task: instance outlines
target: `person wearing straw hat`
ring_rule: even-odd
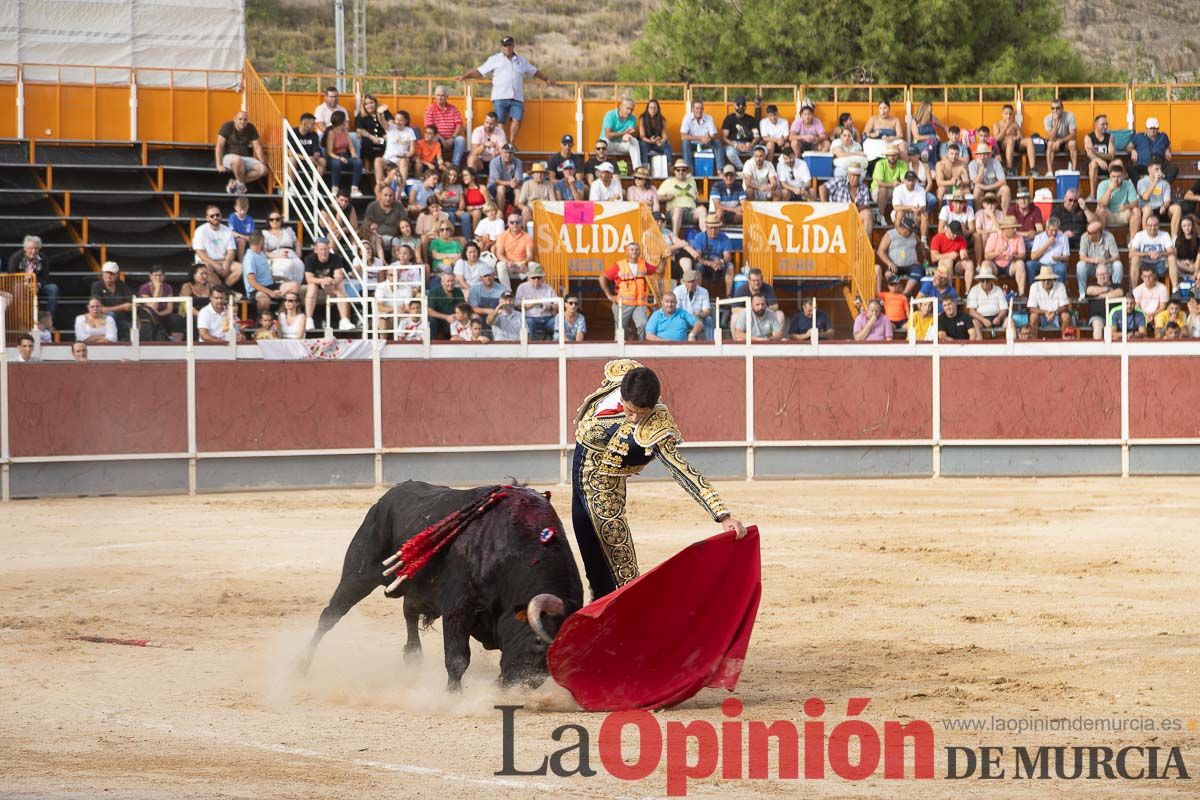
[[[1014,217],[1005,215],[1000,222],[1000,230],[989,235],[984,250],[984,264],[990,264],[1000,274],[1011,274],[1017,282],[1018,294],[1025,295],[1027,276],[1025,261],[1026,250],[1023,238],[1016,235],[1017,223]]]
[[[625,193],[627,201],[640,203],[649,207],[652,213],[660,212],[661,207],[657,190],[650,182],[650,168],[644,164],[637,167],[633,172],[633,185],[628,188]]]
[[[1039,329],[1043,326],[1052,328],[1061,327],[1064,331],[1070,326],[1071,320],[1070,301],[1065,287],[1050,265],[1043,265],[1035,277],[1029,292],[1027,303],[1029,322],[1033,338],[1037,338]]]
[[[821,184],[818,191],[821,202],[852,203],[857,207],[866,233],[870,236],[874,227],[873,215],[871,207],[872,198],[864,180],[864,169],[859,163],[852,163],[846,167],[846,174],[842,177],[836,177]]]
[[[1005,291],[996,285],[996,275],[990,264],[984,264],[975,277],[975,283],[967,294],[966,309],[974,327],[976,340],[982,338],[983,329],[1001,328],[1008,316],[1008,306]]]
[[[545,164],[541,162],[535,162],[531,168],[532,179],[524,182],[517,194],[516,205],[521,214],[523,224],[527,225],[532,219],[534,202],[538,201],[549,202],[555,199],[554,187],[550,180],[549,172]]]
[[[662,181],[658,188],[659,199],[665,213],[671,221],[671,230],[674,237],[679,240],[682,226],[696,224],[697,214],[697,201],[699,192],[695,179],[689,176],[690,168],[688,162],[680,158],[673,163],[673,176]]]
[[[968,194],[962,189],[956,189],[949,196],[939,212],[938,217],[937,232],[941,233],[945,231],[951,222],[958,221],[966,236],[973,236],[975,229],[974,225],[975,221],[973,211],[968,205]]]

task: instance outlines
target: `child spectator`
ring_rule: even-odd
[[[385,136],[385,148],[382,157],[376,160],[375,168],[378,183],[384,183],[383,177],[388,170],[394,167],[398,170],[399,184],[402,188],[406,183],[409,173],[417,139],[415,132],[409,125],[410,117],[406,111],[400,110],[389,123]],[[403,196],[403,192],[397,192],[397,196]]]
[[[900,274],[891,274],[888,279],[888,290],[879,293],[878,297],[882,302],[885,315],[897,330],[903,329],[908,320],[910,311],[908,299],[901,289],[901,283],[905,280]]]
[[[490,343],[490,339],[486,334],[484,324],[482,320],[476,317],[471,320],[470,324],[469,341],[476,343]]]
[[[1169,325],[1173,325],[1180,331],[1188,325],[1188,316],[1182,311],[1183,306],[1182,299],[1178,296],[1171,296],[1165,308],[1154,315],[1153,324],[1155,338],[1166,338],[1166,331]]]
[[[409,304],[407,316],[400,318],[397,324],[394,338],[398,340],[413,341],[421,341],[423,328],[421,316],[421,301],[413,299]]]
[[[239,195],[234,202],[234,213],[229,216],[228,225],[233,234],[237,247],[236,261],[241,262],[245,252],[249,235],[255,231],[255,221],[249,213],[249,199],[243,195]]]
[[[450,339],[453,341],[472,341],[470,328],[472,307],[467,302],[461,302],[456,305],[454,310],[453,317],[450,321]]]
[[[254,337],[255,341],[270,339],[276,339],[280,337],[277,334],[276,322],[274,313],[270,310],[259,313],[257,327]]]
[[[36,334],[43,345],[53,341],[55,330],[51,313],[48,311],[39,312],[36,330]]]
[[[442,147],[437,135],[437,129],[434,125],[425,126],[423,138],[415,143],[414,150],[417,172],[421,174],[430,171],[440,173],[443,167]]]

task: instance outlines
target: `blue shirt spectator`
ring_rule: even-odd
[[[714,211],[725,210],[739,210],[742,202],[748,198],[741,181],[728,182],[723,179],[714,184],[710,190],[710,210]],[[732,164],[727,168],[732,170]]]
[[[1170,147],[1170,140],[1167,134],[1160,132],[1153,139],[1145,132],[1139,132],[1133,136],[1130,143],[1137,155],[1137,164],[1143,167],[1149,166],[1152,157],[1156,155],[1166,160],[1166,154]]]
[[[265,254],[251,247],[247,249],[243,259],[243,280],[246,297],[254,296],[255,291],[250,282],[250,275],[254,276],[260,286],[267,288],[273,288],[274,282],[269,261]]]
[[[704,261],[718,260],[727,262],[731,259],[729,255],[734,249],[731,240],[718,228],[716,234],[710,234],[707,229],[703,231],[694,231],[688,235],[688,244],[700,254],[700,258]]]
[[[674,294],[664,294],[662,301],[662,307],[654,312],[650,317],[646,325],[647,339],[653,341],[657,340],[681,342],[689,340],[689,336],[698,326],[698,321],[690,312],[677,308],[677,300]]]

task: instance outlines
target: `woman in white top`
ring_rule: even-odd
[[[493,202],[488,202],[484,208],[485,218],[474,225],[473,235],[483,251],[490,251],[499,235],[505,231],[506,225],[504,219],[500,218],[498,206]]]
[[[268,228],[262,231],[264,242],[264,252],[270,263],[272,275],[283,282],[304,283],[304,266],[297,247],[297,238],[292,228],[283,226],[282,214],[273,210],[268,217]]]
[[[833,156],[834,172],[835,177],[844,177],[849,166],[856,164],[865,169],[867,165],[867,160],[863,154],[863,147],[855,138],[853,128],[843,127],[838,130],[837,137],[830,148]]]
[[[385,148],[381,159],[377,159],[375,163],[377,182],[382,185],[385,166],[397,165],[402,186],[406,184],[410,170],[411,158],[417,138],[415,131],[410,127],[409,113],[400,109],[389,123],[385,136]]]
[[[91,344],[116,343],[118,339],[116,324],[112,316],[105,314],[99,298],[93,297],[87,303],[87,313],[78,315],[75,321],[75,340]]]
[[[464,296],[468,294],[471,287],[480,283],[480,275],[484,267],[492,268],[490,264],[487,264],[480,259],[481,250],[477,242],[471,241],[466,244],[463,255],[454,265],[453,271],[457,285],[461,288]]]
[[[306,316],[300,303],[298,294],[290,292],[284,298],[282,307],[277,316],[277,322],[280,339],[303,339],[306,326]]]

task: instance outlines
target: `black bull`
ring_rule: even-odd
[[[470,659],[470,637],[477,639],[485,649],[501,651],[500,683],[506,687],[520,682],[536,687],[547,677],[546,650],[565,617],[582,607],[583,587],[562,523],[546,497],[519,484],[508,489],[510,495],[467,525],[449,545],[390,595],[404,598],[403,610],[407,627],[406,658],[418,658],[421,650],[417,622],[442,618],[445,660],[449,689],[458,689]],[[297,665],[305,673],[321,638],[355,605],[379,586],[388,586],[394,578],[384,576],[384,560],[395,554],[409,538],[453,513],[483,502],[497,486],[457,490],[410,480],[391,489],[371,507],[347,549],[339,585],[320,617],[317,629]],[[547,542],[540,541],[543,530],[553,531]]]

